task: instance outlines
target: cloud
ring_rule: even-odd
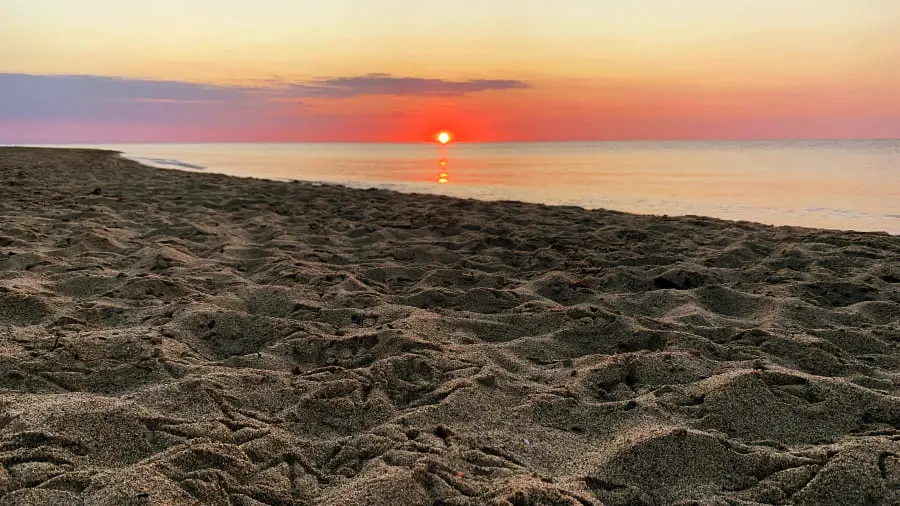
[[[528,85],[520,81],[481,79],[462,81],[452,81],[434,78],[396,77],[386,74],[371,74],[355,77],[334,77],[301,82],[287,82],[279,79],[264,81],[248,85],[219,85],[166,80],[136,79],[94,75],[47,75],[0,73],[0,119],[6,122],[27,121],[67,121],[122,122],[152,124],[200,125],[209,123],[240,124],[264,122],[266,117],[296,116],[302,113],[304,99],[330,99],[374,95],[420,96],[425,95],[459,95],[483,91],[524,88]],[[287,110],[284,102],[292,102]]]
[[[236,106],[260,103],[259,98],[254,96],[254,88],[233,87],[173,81],[133,79],[103,76],[81,75],[54,75],[0,74],[0,118],[10,121],[23,120],[74,120],[111,121],[131,120],[140,121],[165,121],[198,113],[211,112],[225,104]]]
[[[526,82],[516,80],[480,79],[461,81],[451,81],[442,79],[413,77],[395,77],[388,74],[375,73],[356,77],[335,77],[315,80],[311,83],[316,86],[312,91],[315,96],[344,97],[366,95],[398,95],[402,96],[417,95],[440,95],[449,96],[495,90],[524,89],[530,87]]]

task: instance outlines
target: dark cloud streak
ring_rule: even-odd
[[[524,89],[530,87],[524,82],[515,80],[479,79],[464,81],[451,81],[447,80],[413,77],[396,77],[386,74],[369,74],[364,76],[327,78],[313,81],[322,86],[315,91],[331,97],[341,97],[365,95],[397,95],[401,96],[416,95],[460,95],[479,92],[497,90]]]

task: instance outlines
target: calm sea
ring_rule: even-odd
[[[284,180],[304,180],[483,199],[515,200],[618,210],[638,213],[678,215],[691,214],[778,224],[900,233],[900,141],[759,141],[755,142],[571,142],[525,143],[458,143],[443,147],[433,144],[351,144],[331,143],[243,144],[127,144],[96,146],[123,151],[126,156],[154,166]]]

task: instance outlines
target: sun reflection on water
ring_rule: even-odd
[[[446,158],[442,158],[439,163],[440,168],[437,182],[441,184],[445,184],[449,182],[449,175],[447,169],[448,162]]]

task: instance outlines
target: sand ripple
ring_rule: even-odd
[[[900,504],[900,237],[880,234],[774,227],[696,217],[667,218],[506,202],[483,202],[152,169],[100,152],[2,148],[0,152],[0,333],[0,504],[420,504],[424,505],[841,504]]]

